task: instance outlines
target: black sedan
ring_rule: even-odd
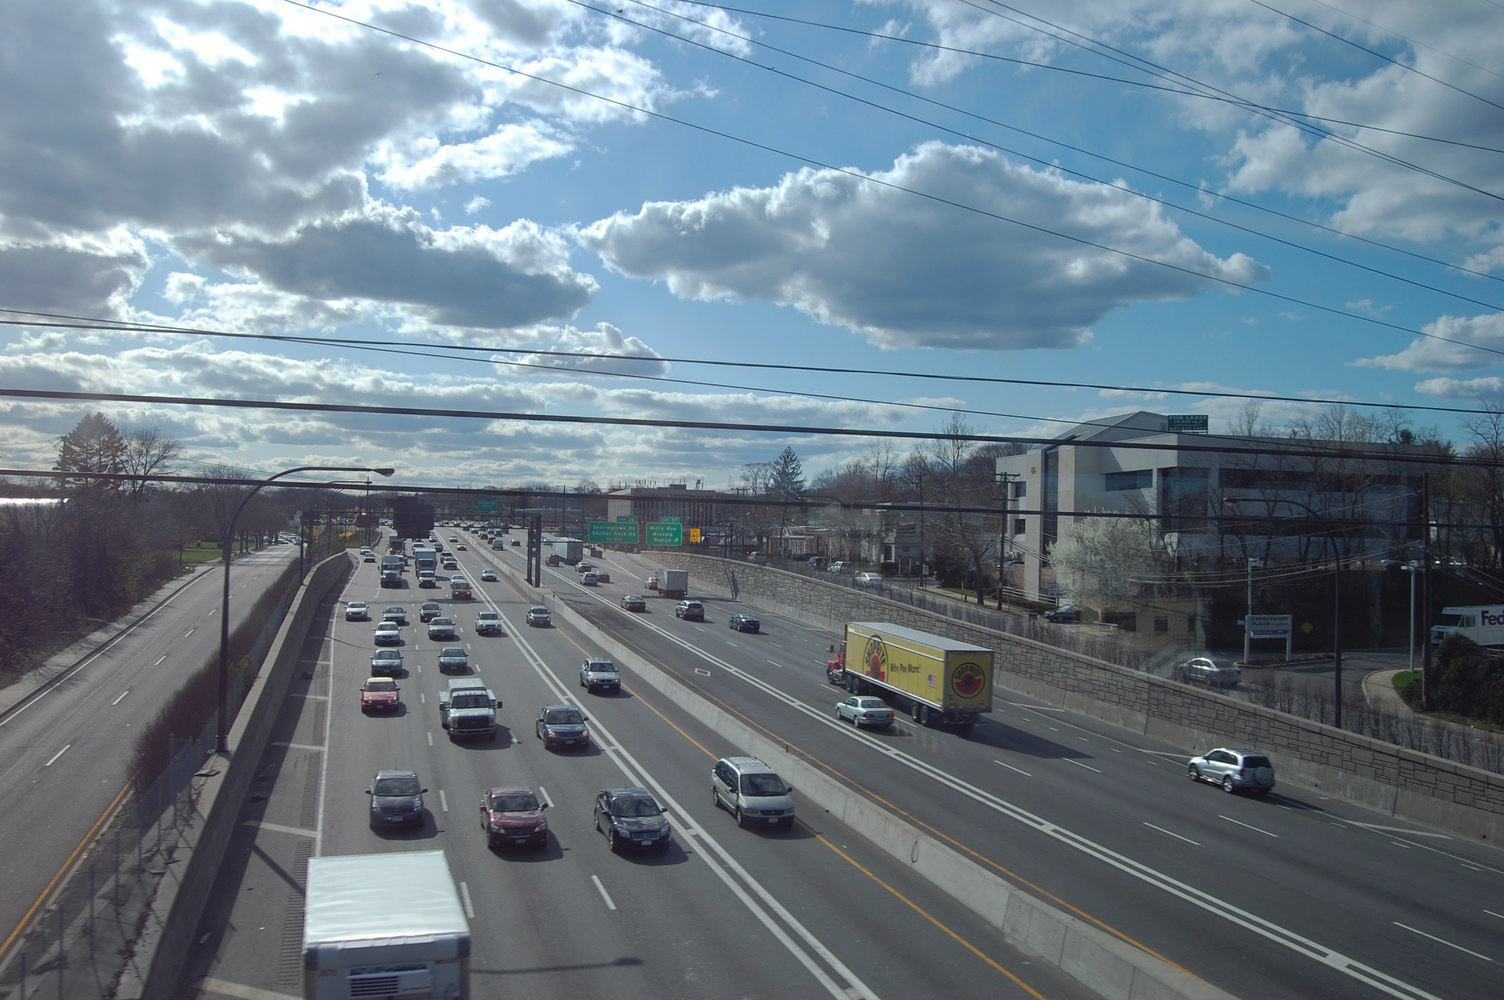
[[[755,633],[760,632],[760,621],[752,615],[739,613],[728,616],[728,626],[740,632],[750,632]]]
[[[617,851],[627,847],[642,849],[667,849],[671,841],[671,828],[663,809],[646,789],[639,788],[603,789],[598,793],[594,808],[594,823],[596,830],[605,833],[610,850]]]

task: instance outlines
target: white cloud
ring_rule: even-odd
[[[1429,337],[1415,340],[1403,350],[1395,354],[1361,359],[1354,363],[1361,367],[1376,367],[1408,371],[1437,371],[1477,369],[1498,366],[1504,351],[1504,314],[1496,313],[1470,317],[1443,316],[1422,328]]]
[[[646,204],[635,214],[620,213],[581,229],[580,241],[621,274],[664,281],[679,297],[703,300],[759,298],[793,307],[824,323],[845,326],[879,346],[995,350],[1074,347],[1091,338],[1091,326],[1113,310],[1137,303],[1190,297],[1210,287],[1195,271],[1246,284],[1264,279],[1264,268],[1241,254],[1222,260],[1197,247],[1153,204],[1125,193],[1008,163],[995,152],[929,142],[868,181],[843,172],[807,169],[785,176],[775,188],[731,190],[690,202]]]

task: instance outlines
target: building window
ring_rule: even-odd
[[[1148,489],[1152,486],[1153,476],[1152,470],[1135,470],[1129,471],[1110,472],[1105,475],[1104,488],[1106,492],[1115,492]]]

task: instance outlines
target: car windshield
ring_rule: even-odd
[[[572,709],[558,709],[550,710],[545,713],[545,722],[550,725],[579,724],[584,721],[579,710]]]
[[[421,786],[416,776],[396,776],[377,778],[373,790],[374,794],[378,796],[414,796],[420,793]]]
[[[492,796],[490,806],[491,810],[501,812],[513,812],[534,811],[540,808],[539,800],[531,793],[506,793]]]
[[[886,707],[884,703],[875,698],[864,698],[857,701],[857,706],[863,709],[878,709]]]
[[[467,652],[461,647],[442,647],[440,654],[441,657],[465,657]]]
[[[1243,757],[1242,766],[1246,768],[1271,768],[1272,766],[1268,758],[1260,755],[1247,755]]]
[[[617,798],[612,805],[612,812],[614,816],[629,818],[638,818],[656,816],[661,814],[661,810],[652,799],[640,796]]]
[[[744,775],[742,783],[742,792],[747,795],[760,796],[772,796],[786,794],[786,786],[776,774],[768,773],[755,773]]]
[[[617,669],[612,662],[595,661],[589,664],[589,671],[596,673],[616,673]]]
[[[394,692],[398,689],[395,681],[385,679],[368,681],[364,689],[370,692]]]

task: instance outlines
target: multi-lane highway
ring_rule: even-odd
[[[406,711],[393,718],[364,718],[356,702],[371,648],[369,624],[344,623],[339,602],[326,608],[330,639],[291,703],[220,889],[204,926],[190,990],[203,997],[298,994],[298,867],[308,855],[442,847],[474,913],[476,995],[770,995],[1084,996],[1085,990],[1003,942],[987,927],[802,800],[800,822],[791,833],[743,831],[710,804],[708,768],[717,755],[742,751],[627,673],[621,697],[587,696],[574,682],[580,660],[597,650],[571,627],[528,629],[521,614],[537,595],[514,584],[522,559],[513,549],[458,554],[471,581],[487,564],[504,569],[459,616],[472,661],[502,699],[503,734],[493,743],[452,745],[438,724],[435,647],[415,623],[407,632]],[[1493,997],[1500,977],[1503,858],[1491,848],[1445,837],[1285,784],[1266,799],[1232,796],[1184,778],[1187,751],[1041,706],[1002,699],[994,716],[967,736],[900,723],[892,733],[856,733],[831,718],[837,695],[818,668],[833,636],[759,610],[765,634],[747,636],[724,627],[737,605],[694,587],[710,612],[704,625],[674,619],[671,602],[651,597],[646,615],[620,610],[619,595],[637,591],[649,564],[608,554],[613,584],[581,588],[571,568],[546,571],[547,604],[566,602],[659,667],[975,858],[981,866],[1235,995],[1264,998]],[[669,803],[677,842],[666,856],[613,857],[591,827],[590,800],[598,787],[644,783]],[[480,833],[478,798],[486,785],[529,782],[550,802],[551,845],[537,854],[492,854]],[[366,828],[364,788],[377,767],[416,767],[429,788],[427,824],[416,834],[377,834]],[[545,752],[531,731],[538,705],[574,699],[591,715],[596,746],[582,755]],[[342,599],[417,607],[433,590],[380,591],[370,565],[360,568]],[[477,639],[469,629],[474,609],[500,609],[508,634]]]
[[[593,649],[569,628],[528,628],[522,614],[537,596],[507,582],[478,584],[477,601],[453,602],[439,590],[380,590],[373,566],[363,565],[344,595],[325,610],[331,636],[305,687],[296,690],[265,766],[266,792],[251,803],[199,939],[202,943],[186,992],[205,997],[298,995],[300,984],[298,867],[309,855],[442,848],[462,889],[474,932],[473,979],[476,996],[828,996],[1089,997],[1093,993],[1017,949],[968,911],[812,808],[791,832],[744,830],[710,804],[709,770],[716,757],[740,750],[651,690],[631,683],[620,696],[588,696],[577,686],[577,666]],[[393,717],[365,717],[356,696],[371,652],[371,624],[344,622],[343,603],[403,604],[414,617],[421,601],[434,598],[457,614],[472,664],[501,698],[502,731],[494,741],[451,743],[439,725],[436,697],[446,681],[435,668],[436,648],[416,621],[405,632],[404,710]],[[592,797],[601,787],[648,785],[668,806],[676,840],[665,854],[613,855],[592,824]],[[488,785],[531,783],[549,804],[550,842],[544,850],[491,852],[480,825],[480,794]],[[365,790],[375,769],[414,767],[427,785],[428,821],[414,833],[375,833],[367,827]],[[539,705],[576,700],[590,717],[594,745],[585,752],[548,752],[534,735],[533,718]],[[498,608],[507,623],[505,636],[476,637],[470,627],[476,610]],[[459,552],[461,566],[473,580],[500,556]],[[676,620],[661,601],[643,619],[667,628]]]
[[[0,861],[0,959],[10,957],[28,920],[40,909],[46,896],[80,857],[94,833],[126,795],[137,734],[190,673],[211,662],[218,650],[222,593],[219,569],[201,570],[165,602],[84,659],[56,683],[0,719],[0,843],[6,846]],[[295,546],[271,546],[238,558],[232,576],[231,614],[234,623],[297,554]]]

